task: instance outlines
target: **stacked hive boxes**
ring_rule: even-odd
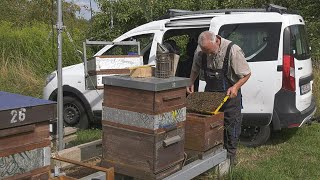
[[[205,115],[193,113],[188,113],[187,115],[186,126],[186,130],[185,137],[186,135],[185,148],[186,150],[190,150],[202,152],[205,152],[219,145],[222,145],[224,140],[223,137],[223,133],[224,129],[223,125],[224,121],[224,114],[220,113],[216,115]]]
[[[131,78],[127,76],[110,76],[102,78],[105,86],[104,90],[103,119],[102,123],[103,127],[103,165],[109,167],[114,167],[116,172],[142,179],[161,179],[180,169],[184,158],[184,122],[186,118],[186,92],[185,88],[189,80],[185,78],[172,77],[167,79],[153,78]]]
[[[45,180],[49,179],[50,163],[50,159],[51,155],[50,150],[49,127],[49,120],[55,120],[56,116],[56,106],[55,102],[43,100],[25,96],[3,92],[0,92],[0,179],[41,179]]]
[[[187,103],[187,107],[188,111],[186,121],[186,130],[185,137],[186,135],[185,148],[187,150],[202,152],[206,152],[210,150],[214,150],[222,147],[224,140],[223,134],[224,132],[224,112],[214,112],[221,107],[223,102],[227,100],[225,92],[197,92],[188,96]],[[212,113],[215,115],[207,115]],[[189,113],[191,112],[198,112],[196,113]]]

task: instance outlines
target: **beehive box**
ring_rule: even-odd
[[[103,126],[103,161],[104,166],[115,167],[115,172],[141,179],[161,179],[180,169],[184,158],[184,124],[186,117],[186,91],[185,87],[189,80],[185,78],[172,77],[167,79],[153,78],[132,78],[128,76],[111,76],[103,78],[104,88],[103,118],[102,122]]]
[[[223,144],[224,140],[223,136],[224,130],[224,113],[219,113],[215,115],[205,115],[193,113],[187,113],[186,125],[185,132],[185,149],[187,149],[197,151],[204,152],[220,144]]]
[[[103,89],[102,77],[115,74],[130,74],[130,70],[127,68],[131,67],[144,65],[143,64],[143,58],[142,56],[134,55],[121,56],[117,55],[110,55],[106,56],[100,56],[94,57],[90,60],[87,63],[87,70],[89,75],[86,79],[86,83],[87,89]]]
[[[103,121],[103,156],[102,165],[106,167],[115,167],[115,172],[141,179],[161,179],[180,169],[181,169],[184,158],[184,127],[183,123],[178,124],[177,127],[170,129],[159,129],[156,131],[150,131],[135,129],[134,130],[127,126],[117,125],[106,122],[108,121]]]
[[[49,179],[50,163],[50,154],[49,121],[56,119],[56,103],[54,102],[35,98],[4,92],[0,92],[0,179]]]
[[[173,77],[165,79],[155,78],[156,77],[146,78],[132,78],[128,76],[109,76],[103,78],[104,88],[104,106],[118,109],[149,114],[159,114],[186,107],[186,88],[185,88],[188,83],[188,79],[186,78]]]

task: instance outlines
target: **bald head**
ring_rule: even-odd
[[[216,54],[218,52],[219,48],[219,41],[215,34],[216,33],[214,33],[210,31],[205,31],[201,33],[198,38],[198,44],[203,52],[207,54]]]
[[[216,37],[215,33],[214,33],[210,31],[205,31],[201,33],[198,38],[198,43],[201,47],[202,46],[208,41],[213,42],[211,43],[215,43],[216,39]]]

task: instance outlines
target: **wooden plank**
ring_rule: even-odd
[[[49,104],[47,105],[42,105],[38,106],[13,109],[2,111],[0,111],[0,118],[1,116],[0,125],[0,129],[4,129],[21,126],[31,124],[52,120],[56,119],[56,105],[54,104]]]
[[[45,180],[49,179],[50,167],[51,166],[45,166],[45,167],[30,171],[23,174],[13,176],[3,179],[6,180],[20,180],[24,179],[37,180]]]
[[[34,149],[39,147],[39,144],[44,145],[40,147],[50,146],[49,131],[49,126],[48,122],[41,122],[43,123],[38,123],[33,131],[28,132],[0,138],[0,157],[24,151]]]
[[[19,134],[26,133],[34,131],[35,127],[36,127],[35,124],[33,124],[29,125],[23,126],[12,128],[1,130],[0,131],[0,138],[4,138],[5,137]]]
[[[129,76],[130,72],[130,69],[100,69],[99,71],[95,71],[95,70],[88,71],[88,73],[90,76],[101,75],[119,74],[128,74]]]
[[[176,172],[182,168],[182,161],[175,164],[173,164],[169,167],[161,172],[160,172],[157,174],[154,173],[150,171],[146,171],[142,170],[135,166],[131,166],[127,164],[121,164],[117,162],[105,160],[102,160],[101,165],[105,167],[114,167],[116,173],[117,173],[133,177],[138,179],[153,180],[159,180],[164,178]]]
[[[99,171],[105,172],[109,178],[107,179],[109,180],[114,179],[114,169],[113,167],[109,168],[105,168],[98,166],[87,164],[80,161],[76,161],[71,159],[65,158],[59,156],[56,156],[52,157],[52,159],[60,161],[69,163],[80,166],[92,169]]]
[[[9,155],[18,153],[31,150],[43,147],[48,147],[52,144],[49,143],[51,143],[49,139],[45,139],[47,140],[43,140],[42,142],[34,143],[22,146],[11,148],[5,149],[5,151],[0,151],[0,157],[2,157],[9,156]]]

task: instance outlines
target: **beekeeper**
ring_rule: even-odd
[[[239,46],[224,38],[210,31],[203,31],[198,38],[198,46],[193,59],[193,63],[190,78],[190,84],[187,88],[187,93],[194,93],[194,82],[201,72],[200,78],[206,81],[205,92],[227,92],[225,93],[231,97],[229,99],[222,108],[224,112],[224,145],[227,151],[227,155],[230,160],[232,166],[236,164],[236,158],[237,146],[241,130],[241,120],[242,122],[241,110],[242,106],[241,101],[241,87],[249,78],[251,74],[251,71],[247,62],[245,59],[243,51]]]

